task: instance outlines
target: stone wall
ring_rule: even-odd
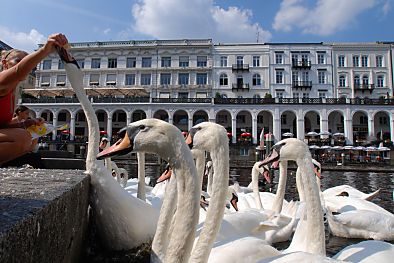
[[[87,217],[90,181],[90,177],[86,175],[80,170],[55,170],[20,168],[0,169],[0,262],[78,262],[84,249],[88,224]]]

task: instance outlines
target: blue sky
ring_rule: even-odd
[[[63,32],[71,42],[94,41],[196,38],[212,38],[215,43],[221,42],[234,43],[245,42],[288,42],[359,42],[394,41],[394,0],[116,0],[112,1],[93,0],[1,0],[0,31],[0,40],[14,47],[31,51],[35,49],[38,43],[43,43],[49,34],[56,32]]]

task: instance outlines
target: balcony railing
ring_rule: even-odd
[[[299,88],[307,88],[311,89],[312,87],[312,81],[294,81],[292,84],[292,88],[298,89]]]
[[[295,61],[293,59],[292,63],[292,67],[295,68],[303,68],[310,69],[311,67],[311,62],[312,61],[308,60]]]
[[[252,104],[256,105],[261,104],[298,104],[303,105],[314,104],[347,105],[345,104],[356,105],[394,105],[394,99],[387,99],[379,98],[381,99],[358,98],[351,99],[339,98],[265,98],[192,98],[152,98],[151,103],[206,103],[204,104],[212,103],[212,99],[214,104]],[[150,103],[150,98],[148,97],[127,97],[123,98],[107,97],[90,97],[90,101],[94,103]],[[28,104],[49,103],[47,104],[64,103],[79,103],[78,98],[67,98],[61,97],[59,98],[45,97],[39,98],[23,98],[21,102]]]
[[[232,91],[249,91],[249,84],[244,84],[234,83],[236,84],[232,84]]]
[[[365,91],[363,90],[373,91],[375,89],[375,85],[373,84],[362,84],[354,83],[354,90],[357,91],[355,90],[360,90]]]
[[[213,99],[209,98],[152,98],[152,103],[211,103]]]
[[[242,71],[249,71],[249,64],[244,64],[238,63],[236,64],[232,64],[232,71],[237,71],[235,72]]]

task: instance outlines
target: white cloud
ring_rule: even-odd
[[[390,0],[386,0],[383,5],[382,7],[382,11],[385,17],[387,14],[388,14],[391,9],[391,4]]]
[[[280,9],[276,15],[273,25],[273,28],[278,31],[290,31],[296,28],[301,29],[303,33],[316,34],[321,36],[334,34],[336,32],[347,29],[357,23],[357,18],[361,13],[374,7],[378,4],[378,0],[317,0],[315,6],[311,7],[308,7],[304,0],[283,0],[280,6]]]
[[[256,42],[256,32],[259,31],[260,41],[262,42],[270,40],[271,36],[270,32],[266,31],[258,24],[251,21],[253,13],[249,10],[243,10],[236,7],[232,7],[225,9],[215,5],[212,0],[169,0],[165,1],[159,0],[140,0],[132,7],[132,14],[135,20],[133,27],[135,32],[158,39],[187,38],[212,38],[217,42]]]
[[[45,42],[47,38],[45,37],[35,29],[31,29],[29,33],[21,32],[15,32],[10,29],[10,28],[3,26],[0,25],[0,39],[4,42],[12,47],[30,52],[36,49],[37,49],[39,43],[45,43]]]

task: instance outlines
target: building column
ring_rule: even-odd
[[[131,122],[131,115],[129,112],[127,115],[126,126],[128,126]]]
[[[353,145],[353,134],[352,121],[351,117],[350,119],[346,116],[344,116],[344,132],[345,136],[352,145]]]
[[[297,139],[304,141],[305,133],[305,128],[304,119],[302,116],[301,119],[297,113],[296,119],[297,117],[297,128],[296,126],[297,132]]]
[[[75,116],[71,115],[70,122],[70,139],[72,142],[75,138]]]
[[[274,137],[275,141],[279,141],[281,138],[281,119],[279,114],[275,113],[274,117],[273,118],[273,126],[272,130]]]
[[[253,144],[257,144],[257,136],[258,138],[257,129],[257,120],[256,118],[252,118],[252,138]]]
[[[193,126],[193,118],[189,118],[188,121],[188,129],[186,130],[190,130]]]
[[[112,136],[112,116],[108,116],[107,121],[107,135],[109,140],[111,140]]]
[[[52,133],[52,140],[56,140],[57,133],[57,129],[55,128]],[[53,118],[53,126],[56,127],[57,125],[57,116],[54,115]]]
[[[236,118],[232,118],[232,142],[234,145],[237,141],[236,124]]]
[[[368,135],[374,137],[375,137],[375,131],[374,120],[372,116],[368,116]]]
[[[394,141],[394,118],[392,115],[390,123],[390,140],[393,141]]]
[[[328,122],[328,118],[324,118],[324,120],[320,115],[321,120],[320,118],[320,132],[325,131],[329,131]]]
[[[173,120],[172,116],[169,116],[168,119],[168,123],[173,124]]]

